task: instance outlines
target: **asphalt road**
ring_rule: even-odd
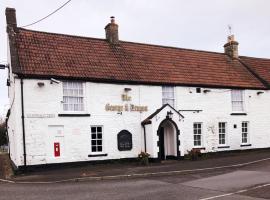
[[[195,173],[183,175],[171,176],[151,177],[135,179],[97,181],[48,184],[16,184],[0,183],[0,200],[15,200],[19,199],[34,200],[65,200],[117,200],[121,199],[144,200],[148,199],[163,200],[179,199],[188,200],[206,200],[210,199],[225,200],[251,200],[270,199],[270,161],[263,162],[254,164],[236,169],[231,169],[213,170],[206,172]]]

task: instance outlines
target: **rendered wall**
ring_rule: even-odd
[[[61,103],[63,99],[62,84],[51,84],[49,80],[33,80],[24,80],[25,124],[26,138],[27,164],[30,165],[65,162],[70,162],[125,158],[136,157],[142,151],[144,151],[144,135],[141,122],[152,113],[162,106],[162,90],[161,86],[128,85],[93,83],[89,82],[85,83],[85,91],[86,113],[92,115],[89,117],[59,117],[58,114],[64,114]],[[231,115],[232,111],[231,104],[231,93],[229,89],[210,89],[211,91],[207,93],[196,93],[196,88],[182,87],[176,87],[177,110],[202,110],[198,112],[190,111],[184,111],[180,113],[186,117],[181,120],[174,113],[174,119],[177,123],[180,130],[180,151],[182,156],[193,147],[193,122],[203,122],[203,146],[208,151],[217,151],[252,148],[257,148],[270,147],[270,123],[270,93],[265,90],[263,94],[257,95],[258,90],[245,90],[245,109],[247,115],[235,116]],[[18,166],[23,164],[20,94],[20,86],[19,79],[15,79],[15,102],[11,112],[11,116],[9,122],[10,129],[15,130],[15,136],[10,138],[15,145],[15,149],[11,149],[12,159]],[[87,157],[91,154],[91,134],[90,127],[94,125],[100,125],[103,127],[104,151],[102,152],[108,156],[96,157]],[[159,122],[151,125],[146,125],[147,150],[153,157],[157,157],[158,148],[157,143],[158,138],[157,133]],[[64,152],[61,157],[54,157],[52,152],[55,135],[50,127],[59,126],[63,127],[63,134]],[[133,147],[131,151],[119,151],[117,147],[117,135],[123,128],[132,133]],[[148,111],[143,113],[127,111],[123,111],[121,115],[114,111],[106,111],[105,107],[108,103],[112,105],[118,105],[131,104],[144,106],[148,106]],[[230,148],[218,149],[218,122],[227,122],[227,145]],[[241,121],[249,121],[249,128],[251,146],[247,147],[241,147]],[[132,88],[127,94],[133,98],[130,102],[125,102],[120,98],[125,88]],[[165,118],[167,110],[159,114],[160,118],[157,122],[161,121]],[[42,88],[36,84],[41,81],[45,84]],[[233,128],[235,123],[238,128]],[[39,115],[43,117],[34,117]]]

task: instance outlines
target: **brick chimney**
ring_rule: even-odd
[[[17,11],[13,8],[6,8],[5,12],[6,16],[7,30],[8,32],[11,29],[16,29],[17,27],[16,12]]]
[[[9,46],[10,56],[10,62],[12,69],[12,71],[19,71],[20,67],[19,61],[18,58],[18,53],[16,43],[16,37],[15,37],[18,30],[17,28],[16,11],[14,8],[6,8],[5,12],[6,16],[6,21],[7,25],[6,29],[8,37]]]
[[[230,35],[229,37],[228,35],[228,40],[226,44],[224,46],[224,50],[225,54],[226,54],[232,58],[238,58],[238,46],[239,44],[236,40],[235,42],[234,35]]]
[[[107,39],[109,43],[113,44],[117,44],[119,43],[118,30],[118,26],[115,22],[115,17],[112,16],[111,19],[111,23],[107,24],[105,28],[106,35],[106,39]]]

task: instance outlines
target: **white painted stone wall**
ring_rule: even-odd
[[[41,80],[33,79],[24,81],[25,121],[27,165],[46,164],[50,163],[71,162],[125,158],[137,157],[140,152],[144,150],[144,137],[141,122],[152,113],[162,106],[162,86],[108,84],[88,82],[84,84],[85,90],[85,97],[86,113],[92,115],[89,117],[58,117],[58,114],[63,114],[62,103],[63,98],[62,83],[58,84],[55,83],[51,84],[49,80]],[[207,93],[196,93],[196,88],[192,87],[176,87],[177,110],[192,110],[197,109],[203,111],[197,112],[180,112],[185,118],[177,122],[181,131],[180,138],[181,143],[180,148],[182,157],[189,150],[193,148],[193,122],[203,122],[203,143],[202,147],[206,148],[205,152],[214,151],[270,147],[270,102],[270,92],[265,90],[263,94],[257,95],[258,90],[245,90],[245,104],[246,116],[232,116],[231,99],[231,93],[230,89],[212,89]],[[15,89],[15,99],[8,125],[11,149],[11,158],[17,166],[23,165],[22,129],[21,116],[20,89],[20,80],[16,78],[12,83],[10,90],[12,94]],[[103,127],[104,151],[101,153],[107,153],[108,155],[104,157],[88,157],[91,153],[91,134],[90,127],[94,125],[100,125]],[[158,150],[157,143],[158,138],[157,134],[158,124],[151,126],[146,126],[147,150],[151,155],[151,157],[157,157]],[[135,112],[122,112],[122,114],[117,114],[117,112],[105,111],[105,105],[108,103],[115,105],[133,104],[144,106],[148,106],[148,111],[143,113]],[[64,151],[61,157],[56,158],[52,155],[53,143],[55,137],[51,127],[54,126],[59,126],[63,127],[63,135]],[[131,151],[119,151],[117,147],[117,134],[124,128],[132,133],[133,147]],[[218,149],[218,122],[226,122],[228,127],[227,132],[227,144],[230,148],[222,149]],[[240,147],[241,143],[241,121],[249,121],[249,130],[251,147]],[[124,93],[124,88],[132,88],[127,94],[132,97],[132,102],[123,102],[120,96]],[[44,115],[49,114],[53,118],[32,118],[36,115]],[[36,84],[41,81],[45,84],[42,88]],[[164,112],[161,116],[160,121],[164,120],[166,113]],[[238,128],[232,128],[235,123]],[[13,99],[11,94],[10,99]]]

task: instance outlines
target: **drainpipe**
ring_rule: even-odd
[[[25,170],[27,165],[26,160],[26,149],[25,134],[25,123],[24,108],[24,97],[23,93],[24,95],[23,90],[23,80],[21,77],[20,81],[21,87],[21,104],[22,120],[22,124],[23,140],[23,149],[24,165],[24,170]]]
[[[145,125],[143,125],[144,135],[144,149],[146,153],[147,151],[147,149],[146,146],[147,148],[146,143],[146,132]]]

